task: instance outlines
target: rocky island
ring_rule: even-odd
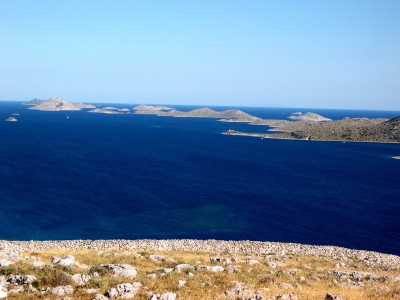
[[[379,118],[374,119],[366,118],[345,118],[341,120],[333,120],[311,112],[304,113],[298,112],[292,113],[288,120],[264,119],[256,117],[236,109],[232,109],[218,112],[206,107],[192,110],[187,112],[179,111],[169,107],[157,107],[145,105],[139,105],[134,108],[135,114],[154,114],[158,116],[184,117],[216,118],[220,121],[227,122],[243,122],[255,125],[265,125],[270,127],[266,133],[261,133],[241,132],[229,129],[222,133],[226,135],[234,135],[281,139],[317,140],[326,141],[346,141],[369,142],[400,143],[400,116],[390,120]]]
[[[236,109],[232,109],[218,112],[206,107],[202,108],[195,109],[187,112],[179,111],[175,109],[167,107],[157,107],[145,105],[140,105],[134,108],[136,114],[154,114],[158,116],[180,117],[193,118],[212,118],[221,119],[221,121],[240,122],[245,122],[249,123],[257,121],[261,119],[241,111]]]
[[[10,117],[6,119],[5,120],[5,121],[10,122],[14,122],[18,121],[16,118],[11,116],[12,117]]]
[[[260,124],[269,125],[275,133],[248,133],[231,130],[227,130],[222,134],[260,137],[265,138],[288,139],[313,140],[330,141],[345,141],[368,142],[400,143],[400,116],[389,120],[377,118],[378,119],[360,118],[345,118],[341,120],[331,121],[290,121],[268,120],[263,120]]]
[[[129,114],[130,112],[130,110],[126,108],[118,109],[119,108],[110,107],[106,107],[104,108],[96,108],[92,110],[87,111],[89,112],[92,113],[96,113],[113,114]]]
[[[36,98],[32,100],[25,103],[23,104],[31,106],[28,108],[34,110],[49,111],[73,111],[80,110],[84,108],[95,108],[95,106],[88,104],[68,102],[60,98],[56,97],[53,97],[47,100],[41,100]]]
[[[237,241],[197,240],[71,240],[69,241],[32,241],[26,242],[0,241],[0,299],[82,299],[93,300],[118,299],[173,300],[177,299],[262,300],[285,300],[317,299],[326,300],[391,299],[400,297],[400,256],[329,246],[315,246],[289,243]]]

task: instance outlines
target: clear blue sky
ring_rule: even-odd
[[[99,102],[258,106],[400,110],[400,1],[304,0],[228,0],[145,1],[113,0],[0,0],[0,100],[25,100],[58,96],[70,101]]]

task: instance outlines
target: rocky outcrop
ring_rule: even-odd
[[[43,100],[37,104],[32,106],[28,108],[34,110],[49,111],[69,111],[80,110],[84,108],[95,108],[95,106],[81,103],[76,103],[68,102],[60,98],[56,97],[53,97],[47,100]]]

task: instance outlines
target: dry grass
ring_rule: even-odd
[[[237,283],[244,289],[254,291],[258,290],[259,294],[267,298],[282,293],[295,293],[299,299],[324,299],[327,293],[340,294],[347,300],[372,299],[393,299],[396,295],[400,295],[400,281],[390,280],[384,282],[380,280],[363,281],[364,287],[341,286],[341,281],[332,276],[327,276],[326,273],[338,270],[342,272],[369,272],[381,276],[400,276],[400,266],[394,266],[395,270],[389,271],[382,267],[376,267],[372,268],[358,261],[346,261],[346,266],[335,269],[334,265],[340,261],[318,256],[279,256],[271,255],[264,257],[250,257],[260,261],[260,264],[251,265],[245,261],[251,258],[242,255],[226,253],[219,255],[202,252],[178,251],[159,251],[155,253],[174,260],[157,262],[147,258],[150,253],[140,252],[143,256],[138,258],[135,252],[110,251],[106,252],[84,251],[67,251],[63,252],[45,251],[32,253],[23,253],[27,256],[37,256],[45,263],[50,264],[53,256],[73,255],[77,262],[91,266],[90,270],[81,269],[76,267],[49,267],[35,268],[27,261],[21,261],[6,267],[0,268],[0,275],[20,274],[37,276],[37,281],[32,284],[35,288],[48,287],[53,287],[70,284],[74,287],[74,294],[70,296],[74,299],[93,299],[93,295],[87,294],[83,289],[90,288],[98,288],[101,294],[105,294],[109,288],[114,287],[118,284],[129,282],[140,282],[142,286],[134,299],[148,299],[152,293],[160,293],[171,292],[176,293],[178,299],[227,299],[224,295],[225,291],[233,289]],[[136,279],[118,278],[114,277],[112,273],[99,265],[115,263],[131,264],[137,268],[138,273]],[[166,273],[160,268],[172,268],[181,263],[187,263],[191,265],[219,265],[225,268],[225,272],[217,273],[201,270],[188,270],[181,273],[174,272]],[[74,285],[67,274],[88,273],[99,272],[100,278],[93,278],[83,287]],[[225,263],[210,263],[210,258],[215,256],[230,258],[234,257],[243,260],[238,263],[229,263],[237,267],[238,271],[234,273],[227,272]],[[9,294],[8,299],[59,299],[63,297],[39,293],[31,294],[24,292],[17,294]],[[265,262],[274,262],[280,264],[275,268],[269,267]],[[185,287],[177,287],[180,280],[186,281]],[[149,273],[156,273],[156,278],[149,278]],[[285,288],[284,284],[289,284],[294,288]]]

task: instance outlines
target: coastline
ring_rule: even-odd
[[[0,251],[63,251],[86,250],[102,251],[105,250],[119,250],[128,251],[149,250],[168,251],[172,250],[193,251],[198,251],[218,253],[240,253],[246,255],[250,255],[267,256],[272,254],[283,255],[313,255],[324,256],[337,259],[344,258],[351,258],[368,261],[377,265],[389,265],[400,264],[400,256],[392,254],[388,254],[364,250],[358,250],[334,246],[323,246],[292,243],[249,241],[250,240],[236,241],[213,240],[178,239],[158,240],[149,239],[131,240],[117,239],[119,240],[74,240],[30,241],[12,241],[0,240]]]
[[[274,137],[273,134],[256,133],[234,132],[235,133],[222,132],[221,134],[225,135],[238,136],[254,137],[264,139],[285,140],[304,141],[313,142],[331,142],[348,143],[346,142],[353,143],[366,143],[387,144],[399,144],[398,142],[382,141],[374,141],[362,140],[364,141],[356,140],[342,140],[320,139],[301,139],[286,137]],[[400,159],[400,156],[395,156],[391,158],[397,159]],[[271,131],[282,132],[282,130],[268,130]]]

